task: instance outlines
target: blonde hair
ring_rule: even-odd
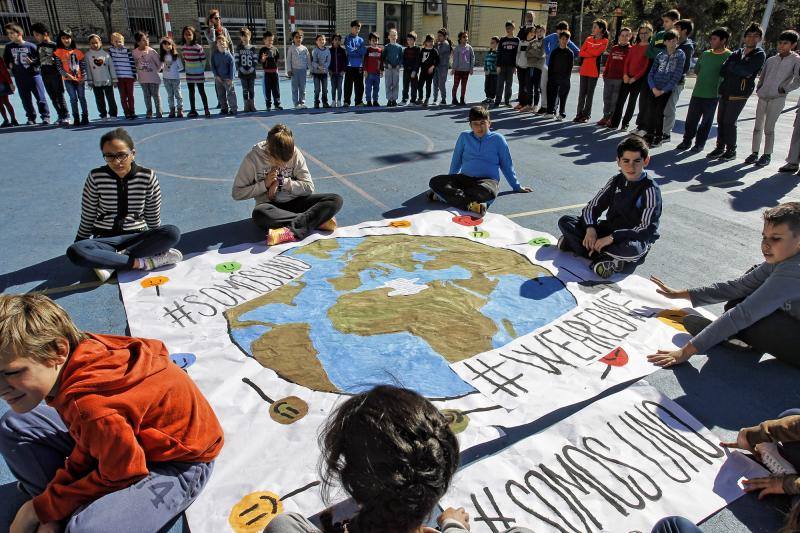
[[[39,363],[47,363],[56,357],[59,341],[68,341],[70,354],[87,336],[77,328],[65,310],[44,294],[23,294],[21,295],[0,295],[0,362],[7,362],[16,357],[31,359]]]
[[[110,35],[110,39],[113,41],[116,38],[122,39],[121,40],[124,45],[125,41],[124,35],[118,32],[115,32]]]
[[[289,161],[293,157],[295,145],[292,131],[285,124],[277,124],[269,130],[267,138],[267,147],[270,155],[276,159],[285,162]]]

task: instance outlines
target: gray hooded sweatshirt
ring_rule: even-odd
[[[757,94],[759,98],[768,99],[785,98],[788,93],[800,87],[800,57],[796,52],[791,52],[785,57],[780,57],[780,55],[775,55],[766,60],[757,85]]]
[[[475,56],[473,48],[469,44],[461,45],[460,44],[455,46],[453,53],[453,61],[452,68],[456,71],[468,72],[474,70],[475,60]]]
[[[314,191],[314,186],[304,156],[295,146],[293,157],[287,162],[276,161],[269,153],[266,140],[254,145],[244,158],[236,175],[232,189],[232,196],[234,200],[240,200],[255,199],[256,205],[264,203],[284,203],[296,198],[311,195]],[[265,178],[272,170],[277,168],[278,176],[284,182],[273,201],[268,196]]]
[[[87,84],[91,87],[100,87],[109,86],[116,82],[117,78],[111,57],[107,51],[101,49],[96,51],[91,49],[85,52],[86,76]]]
[[[797,320],[800,328],[800,253],[777,264],[763,263],[735,280],[713,284],[705,287],[690,289],[689,294],[693,306],[706,305],[742,298],[742,302],[724,313],[690,341],[700,353],[706,353],[708,349],[732,336],[763,318],[778,310],[782,310]]]

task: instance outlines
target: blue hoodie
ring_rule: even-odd
[[[543,42],[543,48],[546,54],[545,65],[549,65],[550,54],[555,49],[559,47],[559,40],[558,33],[554,32],[544,37]],[[570,40],[568,42],[568,48],[573,51],[574,57],[579,57],[580,48]]]
[[[492,179],[499,182],[499,171],[501,170],[514,191],[519,191],[521,187],[517,179],[508,145],[503,135],[494,131],[490,131],[481,138],[476,137],[472,131],[464,131],[459,136],[452,157],[449,174],[456,174],[460,173],[478,179]]]
[[[685,63],[686,57],[682,50],[678,49],[670,56],[666,51],[660,52],[656,57],[648,75],[648,84],[651,89],[656,88],[665,92],[671,92],[683,76],[683,68]]]
[[[348,59],[348,66],[361,68],[363,65],[363,59],[366,53],[366,45],[364,39],[359,36],[355,36],[348,34],[345,38],[344,43],[344,47],[347,53]]]

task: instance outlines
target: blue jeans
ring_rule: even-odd
[[[158,531],[180,514],[195,500],[205,486],[213,470],[213,463],[166,462],[162,463],[148,463],[149,475],[137,483],[103,496],[77,509],[66,524],[66,532],[97,532],[109,530],[109,524],[116,524],[112,529],[123,531]],[[64,467],[65,459],[73,450],[75,443],[60,416],[52,407],[41,404],[28,413],[20,414],[9,411],[0,420],[0,452],[25,493],[33,497],[42,493],[57,471]]]
[[[300,104],[305,104],[305,96],[307,73],[305,70],[297,70],[292,72],[291,85],[293,104],[296,106]]]
[[[338,73],[330,73],[331,96],[332,100],[337,101],[341,101],[343,97],[343,87],[344,75],[343,71]]]
[[[34,76],[14,76],[19,93],[27,118],[32,121],[36,121],[36,110],[33,104],[32,97],[35,97],[36,102],[39,114],[43,120],[49,120],[50,114],[46,98],[46,90],[41,75],[37,74]]]
[[[367,76],[365,87],[365,96],[366,100],[372,102],[377,103],[379,95],[380,81],[380,74],[370,73]]]
[[[64,83],[66,91],[69,97],[73,119],[77,121],[81,117],[88,118],[88,111],[87,102],[85,96],[85,87],[84,83],[80,83],[67,80]],[[78,102],[79,102],[83,113],[79,114]]]
[[[659,520],[655,525],[651,533],[701,533],[701,529],[691,522],[683,517],[671,516]]]
[[[713,123],[714,117],[718,102],[718,98],[704,98],[692,96],[690,100],[685,122],[685,129],[683,140],[690,143],[694,140],[695,145],[702,149],[707,140]]]
[[[132,268],[135,259],[152,256],[165,252],[175,245],[180,240],[180,231],[176,226],[166,225],[142,232],[106,237],[101,237],[82,240],[74,243],[67,250],[66,255],[74,264],[88,268],[96,268],[115,269]]]

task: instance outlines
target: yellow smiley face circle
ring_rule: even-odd
[[[251,493],[245,496],[233,507],[229,516],[229,523],[234,532],[239,533],[257,533],[263,531],[272,519],[283,512],[283,505],[278,495],[269,491]]]

